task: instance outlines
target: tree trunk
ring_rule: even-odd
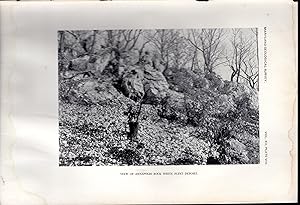
[[[237,83],[239,83],[240,74],[241,70],[240,72],[241,68],[239,68],[236,74],[237,75],[236,80]]]
[[[192,62],[191,71],[195,70],[196,64],[195,66],[197,59],[197,50],[196,48],[193,54]]]
[[[234,80],[235,75],[236,77],[236,71],[233,71],[231,75],[231,80],[233,83]]]
[[[259,52],[258,38],[258,30],[256,27],[256,33],[255,31],[256,39],[256,51],[257,63],[258,69],[259,67],[259,54],[258,50]],[[259,77],[258,75],[257,83],[258,83],[257,89],[259,92]]]

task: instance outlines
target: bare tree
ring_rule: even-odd
[[[141,35],[141,37],[143,40],[138,50],[139,54],[139,61],[142,61],[142,59],[144,52],[145,49],[148,44],[151,43],[152,39],[150,36],[151,36],[151,31],[147,30],[144,30]]]
[[[119,48],[123,51],[128,51],[133,49],[136,45],[138,40],[142,33],[142,30],[127,30],[122,32],[123,40],[122,38],[123,42],[123,47]]]
[[[230,41],[231,47],[232,48],[230,54],[226,57],[227,61],[227,65],[232,69],[231,77],[231,81],[239,82],[244,81],[249,84],[250,87],[255,88],[258,83],[258,60],[257,47],[255,37],[248,35],[244,34],[241,29],[232,29],[232,37]]]
[[[192,47],[189,42],[186,40],[184,32],[180,30],[174,30],[173,34],[171,35],[175,36],[171,39],[173,39],[172,46],[170,46],[169,52],[171,57],[170,62],[171,60],[170,65],[176,68],[186,68],[186,66],[192,61],[196,62],[191,64],[191,70],[193,70],[195,64],[196,64],[197,60],[195,57],[195,52],[197,52],[197,48],[196,50],[193,45]]]
[[[244,67],[242,70],[243,75],[240,76],[247,82],[250,87],[254,89],[258,89],[258,80],[259,72],[256,59],[256,54],[250,54],[250,55],[247,59],[243,60]]]
[[[170,51],[174,44],[173,44],[175,40],[178,36],[176,32],[174,30],[170,29],[166,30],[167,29],[157,29],[159,30],[155,30],[155,32],[151,34],[146,37],[151,43],[158,52],[159,52],[161,60],[164,62],[166,68],[170,67],[169,66],[170,60],[170,56],[171,52]]]
[[[258,36],[258,28],[253,28],[250,30],[254,33],[255,37],[256,49],[256,53],[257,65],[259,68],[259,56],[258,49],[259,51]],[[257,77],[257,90],[259,90],[259,74]]]
[[[195,48],[201,52],[203,58],[204,64],[204,71],[211,72],[213,71],[213,69],[220,65],[224,63],[222,54],[223,54],[222,38],[224,34],[224,30],[222,29],[201,29],[200,31],[195,29],[191,29],[187,38],[187,39]],[[195,52],[195,58],[196,56],[196,50]]]
[[[104,50],[103,54],[104,53],[106,54],[108,53],[110,55],[107,67],[112,67],[113,73],[118,73],[119,68],[121,63],[121,60],[125,58],[129,52],[135,49],[138,49],[138,42],[143,32],[142,30],[107,30],[106,33],[106,37],[104,37],[105,45],[102,46]]]

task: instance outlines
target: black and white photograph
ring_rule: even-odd
[[[258,28],[198,28],[196,29],[165,29],[89,30],[61,30],[57,32],[58,82],[59,136],[59,166],[132,166],[199,165],[260,164],[259,111],[259,71]]]

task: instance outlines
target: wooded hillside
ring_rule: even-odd
[[[60,143],[60,166],[96,165],[178,165],[201,164],[252,164],[259,163],[258,65],[259,61],[257,48],[258,36],[256,29],[209,29],[167,30],[105,30],[83,31],[58,31],[59,113]],[[215,71],[221,67],[229,68],[225,71]],[[228,75],[230,79],[224,79],[224,73]]]

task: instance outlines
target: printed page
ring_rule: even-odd
[[[268,2],[264,4],[251,2],[178,2],[158,1],[132,2],[115,1],[109,2],[5,2],[1,2],[1,39],[1,204],[80,204],[171,203],[226,203],[297,202],[297,130],[296,123],[297,113],[296,22],[297,12],[296,5],[287,1]]]

